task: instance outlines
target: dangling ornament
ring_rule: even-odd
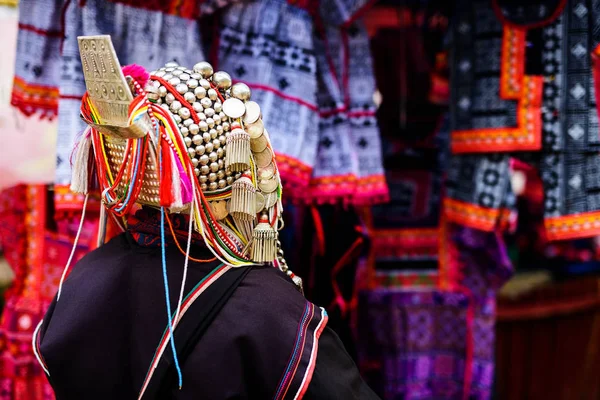
[[[252,257],[253,261],[259,263],[274,261],[277,255],[277,232],[269,223],[268,215],[264,212],[261,216],[259,224],[255,228],[253,234]]]
[[[249,162],[251,153],[250,142],[250,135],[241,128],[235,128],[227,137],[227,143],[226,168],[234,172],[239,172],[247,170],[249,167]]]
[[[256,198],[255,194],[256,189],[248,175],[244,174],[232,184],[232,190],[229,213],[235,218],[244,221],[249,221],[255,219],[256,204],[255,206]]]

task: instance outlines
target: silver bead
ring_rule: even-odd
[[[198,99],[202,99],[206,97],[206,89],[202,87],[199,86],[194,89],[194,93],[195,95]]]
[[[190,79],[190,75],[184,72],[183,73],[179,75],[180,80],[183,81],[188,81]]]
[[[171,104],[175,99],[174,95],[172,93],[168,93],[165,97],[165,100],[167,104]]]
[[[202,77],[199,73],[193,72],[195,73],[190,74],[191,78],[197,80],[203,79],[202,78]]]
[[[217,172],[217,178],[220,179],[225,179],[225,173],[222,169]]]
[[[199,145],[195,147],[196,154],[201,155],[203,155],[206,151],[205,147],[203,145]]]
[[[204,112],[199,112],[198,114],[198,118],[203,121],[207,120],[206,119],[206,114],[205,116]]]
[[[224,161],[221,159],[219,159],[218,162],[219,168],[222,169],[224,168]]]
[[[211,118],[207,118],[206,123],[208,124],[209,128],[213,128],[215,126],[215,122],[214,119]]]
[[[181,83],[176,86],[176,90],[181,94],[185,94],[188,90],[187,84]]]
[[[188,103],[192,104],[194,103],[196,99],[195,95],[191,92],[187,92],[184,94],[184,98]]]
[[[155,73],[150,75],[153,75],[159,77],[163,77],[166,73],[166,71],[162,70],[160,70]]]
[[[193,167],[197,167],[199,162],[198,163],[198,159],[194,158],[192,158],[192,161],[191,159],[193,165],[195,166]]]
[[[219,111],[219,115],[222,121],[226,121],[227,117],[225,113],[221,111],[220,113]]]
[[[161,85],[162,84],[158,81],[153,81],[152,84],[157,90]]]
[[[195,112],[198,113],[202,111],[203,109],[202,105],[198,102],[194,101],[192,104],[192,106]]]
[[[201,135],[197,134],[193,136],[192,141],[194,144],[195,145],[199,145],[203,144],[203,139]]]
[[[186,147],[190,147],[192,144],[192,139],[188,136],[184,138],[184,141],[186,145]]]
[[[210,160],[208,155],[204,154],[205,155],[200,156],[199,160],[201,165],[206,166]]]
[[[170,108],[172,112],[178,112],[181,108],[182,106],[180,102],[176,100],[171,103]]]
[[[221,122],[221,117],[217,114],[212,117],[215,122],[215,124],[219,125]]]
[[[197,168],[195,168],[194,171],[195,175],[198,176],[200,175],[200,170]]]
[[[210,173],[208,176],[209,181],[212,182],[216,181],[217,178],[216,173]]]
[[[205,90],[209,90],[211,87],[210,83],[209,81],[205,79],[201,79],[199,82],[200,86],[204,88]]]
[[[173,119],[179,124],[182,122],[182,118],[178,115],[173,115]]]
[[[220,141],[217,139],[213,139],[212,144],[214,148],[215,149],[219,149],[220,147]]]
[[[211,152],[208,156],[210,161],[212,162],[216,162],[218,160],[218,156],[217,156],[216,152]]]
[[[167,89],[163,86],[161,86],[158,88],[158,92],[161,97],[165,97],[167,94]]]
[[[189,132],[194,135],[195,135],[199,133],[200,129],[198,125],[194,123],[193,123],[189,125]]]
[[[224,152],[223,148],[217,148],[216,152],[218,157],[218,158],[222,158],[224,154]]]
[[[204,175],[208,175],[210,171],[210,169],[208,165],[203,165],[200,169],[201,173]]]
[[[184,126],[180,128],[180,133],[185,137],[189,135],[189,129],[186,127]]]
[[[212,106],[212,102],[209,98],[205,97],[201,99],[200,102],[204,109],[210,108]]]
[[[212,142],[209,142],[205,144],[206,151],[210,153],[211,152],[214,150],[214,146],[213,146]]]
[[[162,106],[161,107],[166,110],[169,111],[170,109],[169,105],[165,103],[160,105]]]
[[[226,143],[226,136],[224,135],[220,135],[218,138],[221,144],[221,145],[225,145]]]
[[[224,132],[223,127],[222,125],[217,125],[216,128],[217,131],[220,136],[223,132]]]
[[[180,84],[181,82],[179,78],[178,77],[174,77],[169,80],[169,84],[173,85],[171,86],[176,86]]]
[[[165,68],[165,71],[169,73],[172,73],[175,69],[176,65],[175,67],[169,67]]]
[[[218,182],[218,187],[221,188],[221,189],[226,187],[226,181],[224,179],[220,179]]]
[[[194,158],[195,154],[195,150],[192,148],[188,148],[188,153],[190,157],[190,158]]]
[[[214,73],[212,79],[216,86],[220,89],[226,90],[230,88],[232,84],[232,82],[231,78],[229,74],[223,71],[219,71]]]
[[[179,65],[178,63],[174,61],[169,61],[171,62],[167,62],[165,65],[167,71],[171,71],[178,67],[179,67]]]
[[[179,77],[182,73],[183,75],[183,71],[179,69],[177,69],[173,71],[172,74],[173,75],[177,77]]]
[[[208,179],[208,177],[204,174],[199,177],[199,180],[202,185],[203,184],[207,183]]]
[[[249,87],[245,84],[240,82],[238,82],[231,87],[231,95],[234,97],[243,101],[246,101],[250,99],[251,95],[251,91]]]
[[[225,172],[226,172],[226,176],[232,176],[232,170],[231,172],[228,168]]]
[[[213,106],[215,110],[216,113],[221,113],[222,111],[222,103],[220,101],[216,101]],[[222,115],[221,117],[223,118]]]
[[[211,139],[215,139],[216,138],[218,133],[216,129],[211,129],[210,128],[209,133],[211,137]]]
[[[218,99],[218,95],[216,91],[217,90],[215,90],[211,88],[207,92],[209,98],[213,101],[214,101]]]
[[[207,62],[203,61],[196,64],[195,64],[193,68],[194,72],[201,74],[204,78],[206,78],[210,77],[213,73],[213,68],[211,64]]]
[[[213,117],[215,115],[215,111],[211,108],[209,107],[204,110],[204,114],[208,117]]]
[[[228,176],[226,179],[227,184],[230,185],[232,184],[234,180],[232,176]]]
[[[230,124],[228,122],[224,122],[223,121],[222,126],[225,132],[228,132],[230,129]]]
[[[187,127],[188,127],[193,124],[193,120],[189,119],[184,121],[183,120],[183,125]]]
[[[207,184],[201,184],[201,190],[203,191],[207,191],[208,189],[208,188]]]
[[[204,142],[208,143],[209,141],[210,143],[211,139],[210,133],[206,132],[205,131],[202,135]]]
[[[198,125],[199,125],[200,129],[205,132],[206,131],[209,129],[208,124],[207,125],[206,121],[200,121]]]
[[[192,89],[196,89],[198,86],[198,80],[194,79],[189,79],[186,83],[189,88]]]
[[[217,190],[218,186],[219,185],[215,182],[211,182],[209,185],[209,190],[212,191]]]
[[[185,107],[184,107],[180,109],[178,113],[181,118],[186,119],[190,118],[191,114],[189,109]]]
[[[216,162],[211,162],[210,164],[210,168],[212,172],[218,172],[219,168],[218,163]]]

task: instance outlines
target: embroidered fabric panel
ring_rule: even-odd
[[[86,127],[79,117],[80,100],[86,89],[80,62],[77,37],[83,35],[111,34],[119,59],[123,65],[136,63],[150,70],[158,67],[171,60],[175,60],[184,65],[193,65],[200,60],[204,59],[201,39],[197,22],[171,15],[99,0],[87,0],[83,6],[78,2],[71,2],[66,12],[66,38],[63,45],[60,80],[61,97],[59,111],[59,122],[57,146],[57,160],[56,183],[60,185],[66,185],[70,183],[71,172],[69,159],[77,136]]]
[[[276,152],[285,155],[278,163],[282,176],[298,185],[307,186],[315,161],[318,138],[318,118],[316,96],[317,89],[316,74],[316,61],[312,33],[312,20],[306,11],[275,0],[265,0],[232,5],[223,16],[221,35],[219,43],[219,59],[218,68],[230,72],[237,80],[245,82],[252,88],[254,100],[260,104],[264,122],[271,134],[272,144]],[[297,169],[286,160],[292,159],[305,167]]]

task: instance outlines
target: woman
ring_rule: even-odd
[[[208,63],[200,62],[191,70],[172,63],[148,75],[141,67],[131,66],[121,70],[108,36],[79,38],[87,90],[82,103],[81,116],[90,126],[77,146],[72,189],[87,194],[90,188],[99,185],[108,216],[122,225],[125,232],[82,259],[63,284],[34,337],[34,350],[59,399],[271,399],[372,399],[378,397],[366,386],[335,333],[326,328],[327,313],[306,300],[301,293],[301,281],[287,268],[277,237],[283,223],[280,179],[269,138],[261,119],[260,106],[250,100],[250,90],[245,84],[232,84],[229,74],[214,71]]]

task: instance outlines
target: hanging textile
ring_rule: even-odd
[[[355,205],[374,204],[387,200],[388,193],[383,176],[379,135],[376,124],[373,97],[375,88],[366,32],[356,13],[369,5],[364,2],[341,2],[335,6],[340,8],[337,13],[329,12],[327,2],[321,2],[322,8],[318,8],[316,2],[301,2],[296,5],[280,0],[263,0],[235,3],[224,12],[219,43],[219,69],[233,71],[240,80],[250,86],[262,106],[263,117],[270,128],[282,178],[290,183],[287,190],[291,198],[311,203],[345,203]]]

